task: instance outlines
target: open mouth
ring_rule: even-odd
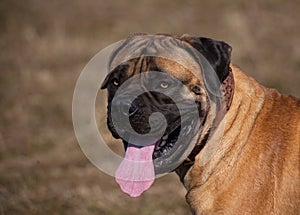
[[[158,141],[153,138],[142,138],[131,136],[128,143],[124,141],[127,148],[125,156],[115,173],[115,179],[123,191],[124,192],[133,197],[139,196],[153,184],[156,175],[167,173],[173,170],[182,162],[182,158],[186,159],[186,147],[191,146],[189,138],[193,135],[194,126],[196,120],[186,120],[185,123],[181,123],[176,127],[177,124],[173,125],[176,129],[171,130]],[[142,143],[146,145],[141,146]],[[151,141],[149,146],[149,140]]]
[[[176,127],[172,131],[167,134],[165,133],[162,138],[157,141],[156,141],[152,157],[153,160],[157,160],[163,158],[163,157],[167,157],[177,150],[180,146],[180,145],[185,143],[186,142],[191,138],[191,134],[195,127],[196,121],[197,120],[192,119],[188,119],[183,122]],[[127,141],[123,140],[125,149],[126,150],[128,143]],[[128,133],[124,132],[128,139],[131,135]]]
[[[167,134],[166,134],[156,143],[152,157],[153,159],[154,160],[164,156],[166,156],[173,153],[178,147],[178,145],[182,144],[182,140],[187,138],[186,137],[190,135],[193,129],[195,120],[189,120],[191,121],[186,121],[181,125],[177,126],[171,133]]]
[[[174,161],[175,156],[175,160],[179,151],[184,152],[184,148],[189,147],[185,145],[189,145],[191,138],[193,138],[195,129],[197,124],[199,124],[199,120],[194,119],[192,114],[188,114],[183,116],[177,121],[173,122],[166,130],[162,137],[158,139],[153,138],[153,144],[155,144],[154,149],[152,155],[152,159],[158,167],[166,163],[163,162],[170,162],[169,160],[167,161],[165,160],[170,158]],[[124,128],[119,128],[120,134],[122,134],[125,151],[126,151],[129,144],[129,140],[136,140],[135,135],[128,131]],[[136,142],[137,146],[141,146],[144,140],[140,138],[140,140]],[[139,127],[140,131],[144,131],[142,127]],[[134,142],[130,142],[130,144],[134,144]],[[156,130],[160,130],[157,127]],[[177,116],[173,118],[178,118]],[[179,150],[177,154],[178,148]]]
[[[153,160],[163,156],[171,152],[178,139],[180,132],[180,130],[181,126],[179,125],[174,131],[169,134],[166,134],[156,143],[153,154],[152,156]]]

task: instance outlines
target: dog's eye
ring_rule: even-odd
[[[160,86],[162,89],[167,89],[169,86],[170,85],[166,82],[162,82],[161,81]]]
[[[113,79],[112,82],[114,86],[119,86],[120,83],[119,82],[117,79]]]

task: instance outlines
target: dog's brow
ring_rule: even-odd
[[[129,68],[129,64],[128,63],[124,63],[124,64],[119,65],[112,70],[112,72],[122,72],[128,69]]]

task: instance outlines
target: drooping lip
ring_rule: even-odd
[[[168,134],[166,134],[158,141],[157,142],[154,149],[153,156],[152,154],[153,160],[154,160],[160,157],[167,155],[167,153],[171,153],[172,150],[177,140],[180,133],[180,129],[181,127],[179,124],[173,131]]]
[[[194,119],[191,119],[183,121],[183,123],[178,125],[173,131],[168,134],[165,134],[156,144],[153,155],[153,160],[158,159],[161,157],[169,157],[167,156],[171,154],[179,147],[174,147],[180,144],[187,144],[182,142],[182,140],[187,140],[186,137],[191,136],[194,127],[195,121]]]
[[[165,153],[162,155],[153,159],[156,175],[164,174],[172,171],[176,169],[190,154],[194,148],[198,140],[199,136],[201,132],[201,124],[199,120],[193,119],[185,120],[181,125],[179,137],[173,145],[167,149]]]

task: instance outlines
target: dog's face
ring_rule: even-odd
[[[150,130],[149,117],[156,112],[163,114],[167,122],[167,126],[163,135],[155,147],[153,155],[153,159],[157,159],[170,153],[178,139],[180,132],[187,137],[190,134],[198,121],[202,121],[206,114],[207,97],[204,91],[202,92],[203,87],[197,78],[189,71],[175,62],[170,61],[166,59],[150,57],[143,57],[145,58],[134,59],[121,65],[114,69],[107,80],[108,98],[108,127],[114,137],[119,138],[124,135],[128,137],[133,134],[124,127],[122,123],[113,123],[112,117],[112,109],[118,110],[113,113],[114,115],[124,115],[129,118],[130,123],[135,132],[142,134],[147,134]],[[129,80],[128,86],[119,95],[116,101],[112,103],[114,97],[116,92],[122,84]],[[198,119],[191,118],[192,107],[197,106]],[[182,107],[186,113],[182,116],[177,106],[179,101]],[[131,103],[129,97],[133,94],[140,94]],[[133,76],[142,73],[144,73],[136,80],[130,81]],[[154,129],[157,130],[163,129],[159,122]],[[123,134],[117,132],[115,126],[119,126],[118,129]],[[123,139],[125,147],[128,145],[127,141]],[[159,72],[151,74],[151,71]],[[172,98],[176,97],[176,103]],[[181,128],[182,124],[185,127]],[[116,118],[122,118],[117,116]]]
[[[151,129],[160,131],[164,128],[159,119],[154,128],[151,128],[149,121],[150,116],[154,113],[159,112],[165,117],[167,125],[161,137],[156,141],[152,157],[154,161],[157,173],[163,173],[158,169],[178,158],[176,156],[168,160],[177,150],[181,150],[183,155],[186,147],[190,144],[195,145],[201,136],[201,131],[204,131],[205,124],[209,127],[213,123],[213,119],[209,117],[211,106],[208,93],[203,78],[196,76],[194,72],[189,70],[180,64],[171,60],[159,57],[147,56],[141,56],[137,58],[131,59],[113,68],[102,84],[102,89],[107,88],[108,92],[107,121],[108,127],[114,137],[122,139],[126,150],[129,140],[137,133],[142,135],[149,133]],[[190,46],[194,47],[198,51],[205,56],[217,73],[218,78],[222,81],[228,72],[227,67],[229,66],[230,48],[227,44],[203,38],[197,38],[185,36],[179,39]],[[131,130],[121,122],[112,120],[114,114],[114,119],[122,119],[122,117],[127,117],[133,130]],[[133,101],[129,99],[132,94],[138,95]],[[114,98],[118,90],[118,96],[116,100]],[[184,138],[178,141],[179,135]],[[123,85],[127,86],[119,90]],[[175,102],[173,98],[177,98]],[[136,76],[139,78],[132,78]]]

